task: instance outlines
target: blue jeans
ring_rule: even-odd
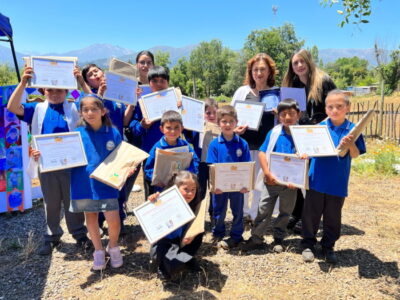
[[[238,192],[228,192],[217,195],[215,194],[212,195],[213,216],[212,214],[213,222],[213,226],[212,230],[213,236],[223,238],[225,235],[225,225],[224,221],[226,216],[227,209],[228,199],[230,200],[230,206],[233,216],[232,226],[231,228],[230,237],[237,242],[243,241],[242,235],[244,231],[243,216],[243,209],[244,197],[242,193]]]

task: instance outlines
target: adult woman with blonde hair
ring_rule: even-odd
[[[289,62],[288,69],[283,79],[282,86],[286,87],[305,88],[307,100],[307,108],[300,120],[299,124],[316,124],[324,120],[327,116],[325,112],[325,99],[329,91],[336,89],[336,86],[330,77],[316,66],[312,59],[311,53],[304,49],[303,49],[293,54]],[[294,232],[300,234],[302,229],[301,222],[301,218],[304,201],[304,197],[301,190],[298,190],[296,204],[288,225],[288,229],[293,229]]]
[[[275,77],[277,73],[276,65],[270,56],[264,53],[259,53],[252,57],[247,63],[246,76],[245,75],[244,85],[236,90],[233,97],[231,105],[234,106],[235,101],[252,101],[259,102],[265,100],[260,98],[259,91],[270,89],[275,86]],[[248,142],[250,149],[251,159],[256,162],[255,174],[258,174],[260,167],[258,156],[258,150],[262,144],[269,130],[273,128],[275,115],[274,112],[266,111],[263,114],[258,131],[247,130],[247,126],[240,126],[236,128],[235,132],[239,134]],[[245,194],[244,213],[244,218],[254,220],[257,215],[258,205],[261,194],[258,190],[253,190],[252,195],[253,197],[250,209],[248,206],[248,196]]]
[[[336,86],[330,77],[316,66],[312,59],[311,53],[304,49],[301,50],[293,54],[289,62],[288,69],[283,79],[282,86],[286,87],[305,88],[307,100],[307,114],[302,117],[301,123],[310,124],[316,124],[324,120],[327,116],[325,112],[325,99],[329,91],[336,89]]]

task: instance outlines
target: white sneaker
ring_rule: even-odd
[[[140,185],[135,184],[132,189],[131,191],[134,192],[140,192],[141,190],[141,189]]]
[[[112,268],[118,268],[122,266],[123,264],[123,259],[119,246],[118,246],[111,248],[110,249],[108,245],[106,249],[107,252],[110,256],[110,263]]]
[[[106,268],[105,251],[103,250],[95,250],[93,254],[94,260],[92,269],[96,271],[100,270],[104,270]]]

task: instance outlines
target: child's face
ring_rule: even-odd
[[[192,180],[186,180],[183,184],[179,186],[179,190],[186,201],[188,203],[190,203],[194,198],[196,194],[196,183]]]
[[[300,116],[300,112],[293,108],[289,108],[291,109],[286,109],[280,112],[278,116],[279,116],[279,120],[281,124],[285,127],[289,127],[291,125],[296,125],[298,121]]]
[[[165,79],[161,77],[155,77],[149,81],[150,88],[152,89],[152,92],[155,92],[163,90],[168,88],[169,86],[169,82]]]
[[[234,128],[235,129],[237,124],[237,120],[233,117],[229,115],[225,115],[219,120],[218,124],[220,127],[221,128],[221,132],[226,136],[233,136],[234,132]]]
[[[165,122],[160,128],[161,131],[164,135],[167,142],[172,144],[176,143],[176,141],[180,136],[182,132],[183,128],[183,126],[178,122]]]
[[[90,67],[88,73],[87,71],[86,78],[87,82],[91,88],[95,88],[95,89],[99,88],[102,79],[103,81],[104,77],[104,74],[102,70],[101,70],[97,67]]]
[[[208,122],[217,123],[217,119],[216,114],[217,108],[213,106],[209,106],[205,111],[205,120]]]
[[[63,89],[58,89],[46,88],[44,91],[46,99],[51,103],[54,104],[58,104],[63,103],[67,95],[67,91]]]
[[[104,116],[106,112],[104,108],[103,110],[96,104],[95,100],[88,98],[90,99],[84,99],[82,105],[81,109],[81,113],[83,118],[91,127],[96,128],[101,127],[102,123],[102,116]]]
[[[326,98],[326,99],[325,105],[326,113],[331,120],[334,124],[339,124],[343,123],[346,117],[346,115],[349,111],[351,106],[347,104],[345,100],[343,95],[337,94],[333,94]]]

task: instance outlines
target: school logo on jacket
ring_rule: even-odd
[[[241,149],[237,149],[236,152],[237,157],[241,157],[242,155],[242,150]]]
[[[106,144],[106,149],[110,151],[114,149],[115,147],[115,143],[111,140],[109,140]]]

